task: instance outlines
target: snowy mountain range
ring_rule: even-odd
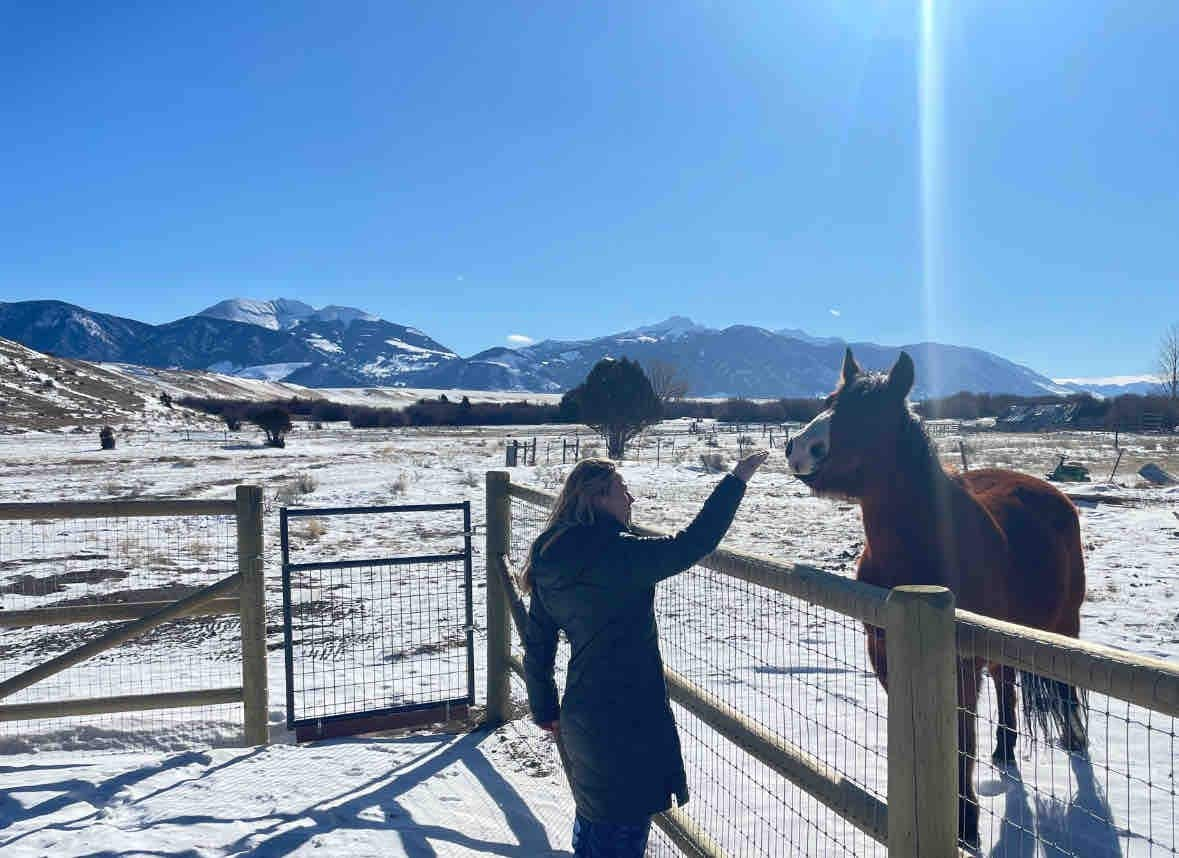
[[[795,329],[772,330],[743,324],[715,330],[682,316],[619,333],[580,341],[547,340],[520,348],[493,348],[465,358],[415,328],[392,323],[357,308],[332,306],[317,309],[300,301],[233,299],[219,302],[200,313],[161,325],[151,325],[55,301],[0,303],[0,336],[60,357],[137,364],[150,367],[207,370],[251,379],[286,382],[314,387],[392,387],[559,392],[577,385],[600,358],[626,356],[647,364],[658,360],[676,367],[693,396],[798,397],[819,396],[831,390],[846,344],[840,339],[815,337]],[[934,343],[884,346],[872,343],[851,343],[860,362],[868,368],[887,369],[904,348],[917,362],[916,398],[944,395],[963,390],[1027,395],[1062,394],[1088,388],[1072,379],[1063,384],[984,350]]]

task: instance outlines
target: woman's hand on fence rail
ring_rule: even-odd
[[[740,460],[734,468],[732,472],[738,478],[747,483],[757,470],[763,464],[768,460],[770,453],[766,450],[761,450],[751,454]]]

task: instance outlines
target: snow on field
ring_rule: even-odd
[[[0,796],[0,849],[7,855],[303,853],[379,855],[560,854],[567,848],[571,806],[548,748],[523,721],[489,734],[392,736],[294,746],[286,730],[282,649],[270,652],[272,746],[259,750],[217,748],[181,753],[94,753],[85,746],[104,744],[74,721],[55,728],[84,750],[33,752],[18,742],[1,742]],[[361,430],[298,427],[283,450],[262,448],[248,432],[227,441],[222,433],[137,432],[121,434],[119,449],[103,454],[89,436],[39,432],[0,438],[0,502],[118,497],[229,498],[235,483],[260,483],[267,493],[266,560],[272,647],[282,639],[276,506],[281,502],[317,506],[472,501],[474,522],[482,522],[483,473],[503,465],[503,439],[539,437],[537,466],[513,469],[513,480],[555,491],[569,467],[559,464],[564,427]],[[665,585],[660,597],[665,655],[673,667],[882,796],[885,792],[883,696],[866,668],[859,626],[785,598],[731,585],[696,570]],[[1093,701],[1092,763],[1021,740],[1018,770],[1001,772],[983,763],[978,774],[985,855],[1118,855],[1175,854],[1174,722],[1101,699]],[[1123,504],[1079,502],[1090,585],[1081,620],[1084,638],[1166,658],[1179,655],[1179,492],[1140,487],[1128,460],[1173,462],[1178,448],[1172,439],[1129,438],[1117,485],[1078,484],[1070,492],[1123,499]],[[717,759],[731,759],[693,719],[680,717],[694,800],[686,808],[738,854],[783,854],[767,831],[795,848],[788,854],[877,854],[863,836],[846,836],[826,811],[760,772],[728,770]],[[777,455],[751,487],[725,545],[850,575],[862,540],[857,508],[810,497]],[[680,433],[661,439],[657,466],[653,436],[622,469],[635,494],[637,519],[667,529],[686,523],[718,478],[701,467],[702,440]],[[971,465],[1002,464],[1041,474],[1052,466],[1056,449],[1087,462],[1103,478],[1113,463],[1112,438],[984,435],[968,438]],[[323,558],[393,546],[400,553],[428,545],[427,531],[326,522],[324,532],[293,528],[295,548]],[[990,757],[994,704],[987,692],[979,725],[980,757]],[[475,628],[483,629],[481,538],[475,540]],[[38,656],[26,652],[4,666],[6,677]],[[1061,846],[1039,854],[1029,832]],[[476,690],[482,698],[484,652],[478,649]],[[957,441],[943,440],[946,461],[957,461]],[[10,575],[12,556],[0,556],[0,584]],[[721,435],[722,452],[731,462],[735,437]],[[750,778],[771,785],[766,791],[749,790]]]

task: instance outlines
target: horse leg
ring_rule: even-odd
[[[979,665],[973,658],[958,661],[958,741],[959,763],[958,791],[959,811],[958,838],[972,848],[979,845],[979,804],[974,788],[974,769],[977,752],[976,729],[976,715],[977,701],[981,679]]]
[[[864,626],[867,638],[867,648],[869,661],[879,681],[886,692],[888,688],[887,681],[887,671],[886,644],[883,629],[866,624]]]
[[[992,759],[996,765],[1001,766],[1014,764],[1016,760],[1014,752],[1017,736],[1015,689],[1016,670],[1010,666],[992,663],[988,667],[995,689],[999,715],[999,725],[996,730],[996,744]]]

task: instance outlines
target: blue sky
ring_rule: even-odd
[[[680,313],[716,327],[740,322],[894,344],[931,339],[987,348],[1053,376],[1148,372],[1160,333],[1179,316],[1179,8],[1174,2],[934,0],[942,102],[926,162],[937,161],[928,217],[937,258],[931,316],[923,283],[920,5],[913,2],[664,2],[654,3],[40,3],[9,6],[0,51],[5,145],[0,167],[1,300],[56,298],[151,322],[171,321],[229,296],[282,297],[358,306],[425,331],[463,354],[506,342],[507,335],[572,338],[617,331]]]

